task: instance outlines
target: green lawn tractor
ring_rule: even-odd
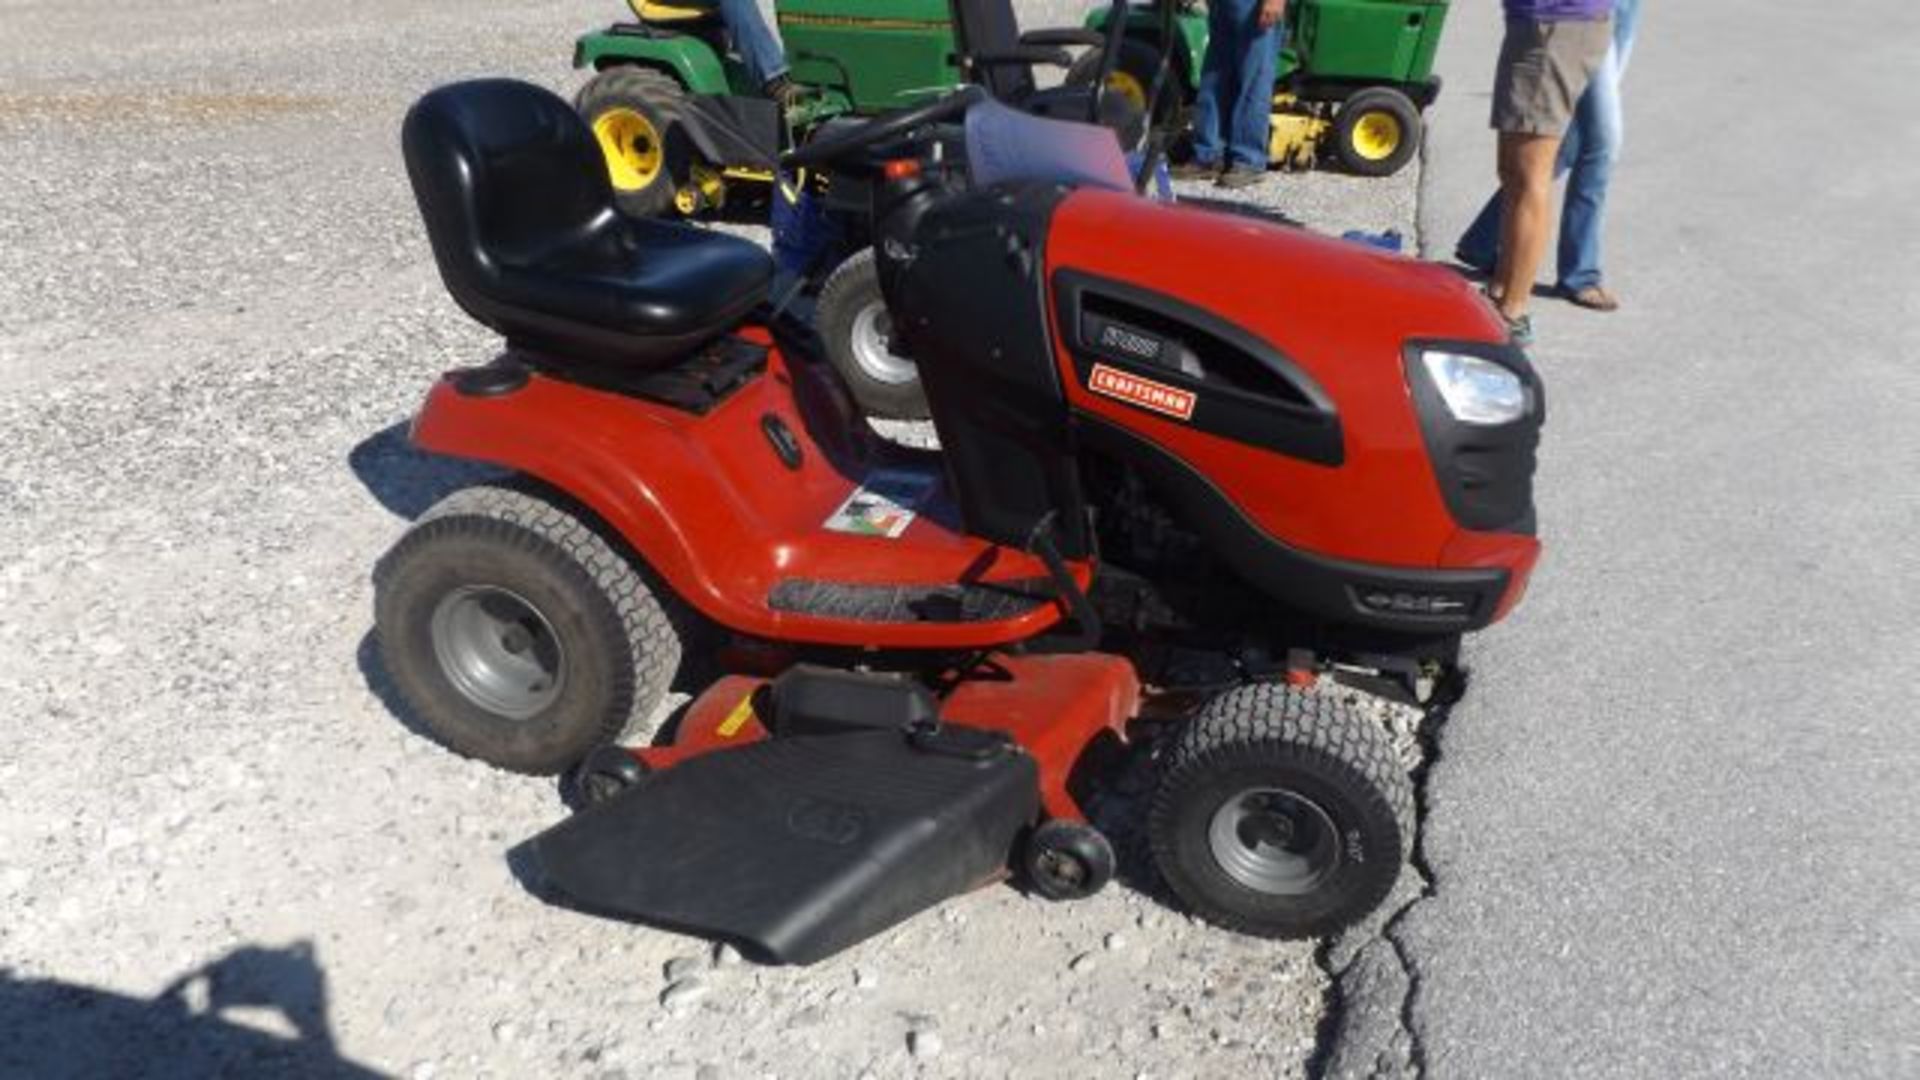
[[[870,114],[910,106],[944,93],[963,79],[954,61],[954,36],[948,0],[777,0],[776,16],[793,80],[804,91],[799,102],[782,116],[726,46],[724,28],[712,0],[628,0],[636,19],[585,35],[577,41],[573,65],[596,71],[575,102],[606,155],[620,208],[633,215],[695,214],[724,204],[730,185],[769,183],[772,158],[790,135],[796,139],[837,116]]]
[[[596,72],[575,101],[606,156],[619,204],[625,212],[642,216],[709,211],[723,205],[731,184],[770,181],[772,157],[837,118],[875,114],[925,103],[966,82],[979,82],[998,99],[1040,113],[1086,101],[1083,88],[1040,90],[1029,72],[1036,65],[1071,65],[1066,46],[1099,46],[1102,34],[1079,27],[1020,32],[1009,0],[775,0],[775,19],[799,101],[783,111],[767,101],[739,58],[730,53],[715,0],[627,0],[636,18],[583,36],[575,43],[574,66]]]
[[[1289,0],[1279,55],[1270,134],[1270,163],[1288,169],[1312,168],[1325,152],[1353,174],[1385,177],[1398,171],[1417,153],[1423,130],[1422,112],[1437,96],[1442,81],[1431,72],[1448,11],[1448,0]],[[1108,88],[1140,102],[1163,54],[1171,52],[1174,94],[1163,94],[1154,122],[1169,127],[1182,126],[1197,90],[1209,34],[1205,9],[1195,0],[1182,0],[1171,36],[1152,7],[1137,4],[1129,13],[1126,39]],[[1083,56],[1068,81],[1092,79],[1099,58]],[[1111,15],[1104,7],[1089,14],[1088,28],[1104,29]]]
[[[775,0],[776,20],[799,101],[785,110],[771,102],[731,51],[713,0],[628,0],[636,18],[579,38],[574,66],[596,72],[576,98],[576,107],[600,144],[621,211],[638,216],[711,213],[746,192],[769,192],[778,153],[861,117],[924,104],[972,81],[1003,102],[1038,114],[1084,116],[1094,107],[1091,85],[1040,87],[1035,66],[1070,67],[1069,46],[1101,50],[1106,36],[1083,26],[1021,32],[1010,0]],[[912,361],[897,355],[866,234],[870,202],[859,176],[792,178],[811,188],[839,215],[838,248],[806,275],[818,287],[815,322],[828,355],[864,409],[875,416],[915,419],[926,412]]]

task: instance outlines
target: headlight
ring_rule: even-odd
[[[1479,357],[1443,351],[1426,351],[1421,354],[1422,362],[1454,418],[1465,423],[1490,426],[1510,423],[1526,415],[1529,405],[1527,388],[1517,373],[1497,363]]]

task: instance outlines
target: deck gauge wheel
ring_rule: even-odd
[[[1025,845],[1022,860],[1027,879],[1034,891],[1046,899],[1060,901],[1086,898],[1096,894],[1112,880],[1116,865],[1115,853],[1106,836],[1089,824],[1053,819],[1036,828]]]

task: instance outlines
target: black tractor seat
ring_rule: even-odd
[[[1080,28],[1052,29],[1021,33],[1012,0],[953,0],[951,6],[955,23],[957,54],[971,81],[982,85],[994,99],[1038,116],[1093,123],[1094,87],[1069,85],[1040,88],[1033,72],[1036,65],[1066,64],[1062,45],[1101,46],[1104,38],[1099,32]]]
[[[410,111],[403,127],[403,147],[410,178],[442,278],[455,301],[475,319],[504,335],[509,345],[555,364],[650,369],[668,366],[698,345],[729,330],[766,298],[774,266],[767,253],[747,240],[682,224],[630,218],[616,210],[604,161],[589,130],[567,103],[539,86],[496,78],[452,84],[427,94]]]

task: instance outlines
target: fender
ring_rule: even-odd
[[[493,396],[461,391],[456,374],[435,384],[414,423],[410,438],[422,450],[491,464],[532,477],[589,509],[682,599],[711,620],[744,634],[827,645],[868,646],[878,633],[900,648],[983,648],[1032,637],[1061,620],[1060,605],[1046,601],[1000,617],[973,621],[876,622],[776,607],[770,599],[778,586],[797,579],[857,586],[1031,581],[1044,578],[1047,569],[1033,556],[951,531],[926,517],[898,544],[826,529],[823,524],[861,481],[838,470],[799,416],[790,373],[776,352],[766,372],[703,415],[536,374],[519,387]],[[783,466],[761,426],[776,417],[797,440],[800,466]],[[1074,566],[1076,581],[1085,588],[1092,566]]]
[[[633,24],[619,24],[605,30],[585,34],[576,41],[573,65],[576,69],[600,70],[621,64],[636,64],[669,72],[690,94],[726,94],[732,91],[725,67],[717,54],[706,42],[690,35],[650,29]]]

